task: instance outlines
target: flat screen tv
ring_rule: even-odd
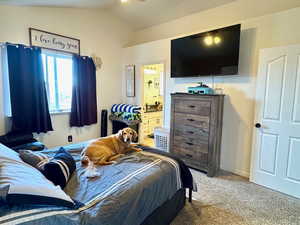
[[[218,75],[234,75],[238,73],[239,56],[240,36],[241,24],[236,25],[193,35],[177,39],[171,40],[171,77],[190,77]]]

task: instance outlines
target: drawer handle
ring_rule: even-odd
[[[186,144],[191,146],[194,145],[194,144],[190,142],[186,142]]]
[[[193,119],[187,119],[187,120],[192,122],[196,120]]]
[[[190,108],[195,108],[195,106],[193,105],[189,105]]]
[[[191,134],[195,134],[194,133],[193,131],[187,131],[187,133]]]
[[[184,154],[187,156],[191,158],[194,157],[190,154]]]

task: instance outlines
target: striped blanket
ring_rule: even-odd
[[[128,104],[114,104],[111,109],[111,112],[114,113],[119,112],[136,113],[140,113],[141,109],[141,107],[140,106],[136,106]]]
[[[41,225],[56,224],[73,225],[77,224],[122,225],[138,225],[157,208],[174,195],[177,191],[186,185],[182,182],[181,168],[176,161],[168,157],[147,152],[134,153],[119,159],[116,164],[96,168],[101,175],[99,179],[89,180],[83,176],[84,170],[80,165],[80,152],[87,143],[83,143],[65,147],[73,156],[77,162],[77,170],[69,182],[65,190],[72,198],[83,203],[85,205],[75,210],[60,207],[32,206],[0,206],[0,224],[32,224]],[[46,150],[50,157],[54,154],[55,150]]]

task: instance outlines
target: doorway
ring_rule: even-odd
[[[142,115],[142,122],[140,131],[141,143],[150,147],[154,147],[155,143],[154,142],[154,131],[156,127],[162,127],[164,119],[164,63],[159,63],[157,64],[148,64],[142,66],[142,104],[143,108]]]

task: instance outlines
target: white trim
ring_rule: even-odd
[[[250,173],[249,172],[237,169],[223,169],[225,170],[232,173],[243,177],[248,178],[250,177]]]
[[[11,117],[12,115],[11,106],[10,87],[8,66],[7,49],[6,45],[5,43],[0,45],[0,69],[0,80],[1,78],[0,84],[2,81],[2,89],[3,89],[1,94],[3,95],[3,111],[5,116],[7,117]]]

